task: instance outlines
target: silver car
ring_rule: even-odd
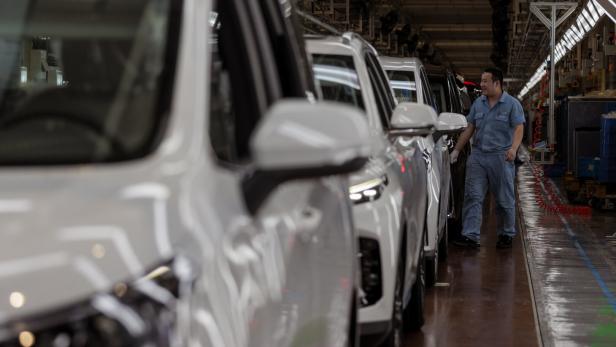
[[[17,1],[1,11],[0,53],[0,185],[0,346],[297,346],[352,346],[354,331],[356,246],[346,174],[363,167],[371,151],[369,128],[362,113],[351,107],[311,101],[311,83],[287,1],[274,0],[257,2],[251,0],[223,1],[194,1],[158,0],[83,2],[64,0]]]
[[[451,113],[441,113],[438,118],[438,122],[443,125],[442,130],[437,132],[431,137],[425,137],[421,143],[422,150],[430,160],[431,164],[428,169],[428,233],[428,239],[426,249],[426,279],[428,287],[434,285],[438,277],[438,261],[446,257],[448,241],[447,228],[447,219],[450,212],[450,206],[449,202],[451,182],[448,140],[447,135],[453,132],[461,132],[466,126],[466,120],[464,116]],[[381,62],[388,75],[392,87],[399,102],[416,102],[432,107],[436,112],[438,108],[424,68],[419,58],[403,58],[381,57]]]

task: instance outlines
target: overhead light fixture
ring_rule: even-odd
[[[582,13],[577,18],[578,27],[581,31],[583,27],[584,32],[582,32],[582,36],[591,29],[589,25],[584,17]]]
[[[569,36],[569,32],[566,32],[563,36],[562,40],[567,48],[568,49],[570,49],[572,45],[572,44],[571,40]]]
[[[587,4],[587,6],[591,15],[592,15],[594,21],[596,22],[598,21],[600,17],[596,8],[594,0],[593,1],[589,1]]]
[[[589,13],[587,9],[586,8],[582,10],[582,13],[588,23],[589,23],[590,27],[593,27],[596,21],[593,18]]]
[[[595,0],[589,0],[586,5],[579,14],[576,20],[565,33],[555,48],[555,55],[554,60],[556,64],[583,39],[586,33],[591,31],[596,24],[603,15],[609,15],[601,5]],[[545,70],[550,57],[549,55],[538,68],[518,95],[519,98],[523,98],[529,91],[533,89],[542,78],[546,72]],[[616,8],[616,0],[607,0],[611,2]],[[616,20],[610,16],[612,21],[616,22]]]
[[[565,36],[568,39],[571,46],[568,48],[570,49],[574,46],[576,45],[577,41],[575,40],[575,36],[573,31],[574,30],[570,28],[566,33]]]
[[[585,33],[585,30],[583,26],[580,22],[580,21],[579,17],[577,21],[578,25],[574,24],[572,24],[572,29],[578,43],[582,39]]]

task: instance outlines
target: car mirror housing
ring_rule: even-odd
[[[275,187],[285,181],[351,173],[363,167],[371,153],[371,144],[366,116],[358,109],[338,103],[326,102],[312,103],[304,99],[279,101],[268,112],[255,131],[250,144],[256,167],[245,178],[243,188],[248,209],[254,213]]]
[[[438,120],[437,127],[437,131],[444,132],[458,132],[464,130],[468,125],[466,118],[461,114],[444,112],[439,115]]]
[[[433,133],[437,122],[437,115],[433,108],[426,105],[414,103],[399,103],[393,113],[391,123],[390,136],[426,136]]]

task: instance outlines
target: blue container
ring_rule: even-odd
[[[591,178],[595,179],[598,177],[600,162],[599,158],[585,157],[578,157],[578,163],[577,174],[578,178]]]
[[[601,159],[608,158],[616,158],[616,117],[611,116],[607,115],[601,115],[600,146],[600,155]]]
[[[544,165],[544,175],[547,177],[560,177],[564,176],[566,170],[566,166],[565,163],[555,163],[551,165]]]
[[[616,182],[616,117],[605,114],[601,116],[600,145],[600,162],[597,174],[598,180],[602,182],[609,183]]]
[[[605,167],[600,167],[599,169],[598,176],[598,180],[603,183],[612,183],[616,182],[616,169],[609,169]]]

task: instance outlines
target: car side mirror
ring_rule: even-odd
[[[398,104],[393,113],[391,121],[391,129],[389,133],[390,136],[426,136],[433,133],[437,122],[437,117],[436,113],[432,107],[426,105],[406,102]]]
[[[292,180],[345,174],[361,169],[371,155],[371,143],[366,115],[358,109],[338,103],[324,102],[312,103],[304,99],[279,101],[270,109],[255,131],[250,144],[256,167],[243,181],[243,188],[247,209],[254,214],[277,185]]]
[[[465,116],[461,114],[455,113],[444,112],[439,115],[438,120],[437,131],[447,131],[456,132],[464,130],[468,124]]]
[[[444,112],[439,115],[435,133],[434,136],[436,142],[442,135],[449,135],[461,132],[468,126],[468,124],[465,116],[455,113]]]

